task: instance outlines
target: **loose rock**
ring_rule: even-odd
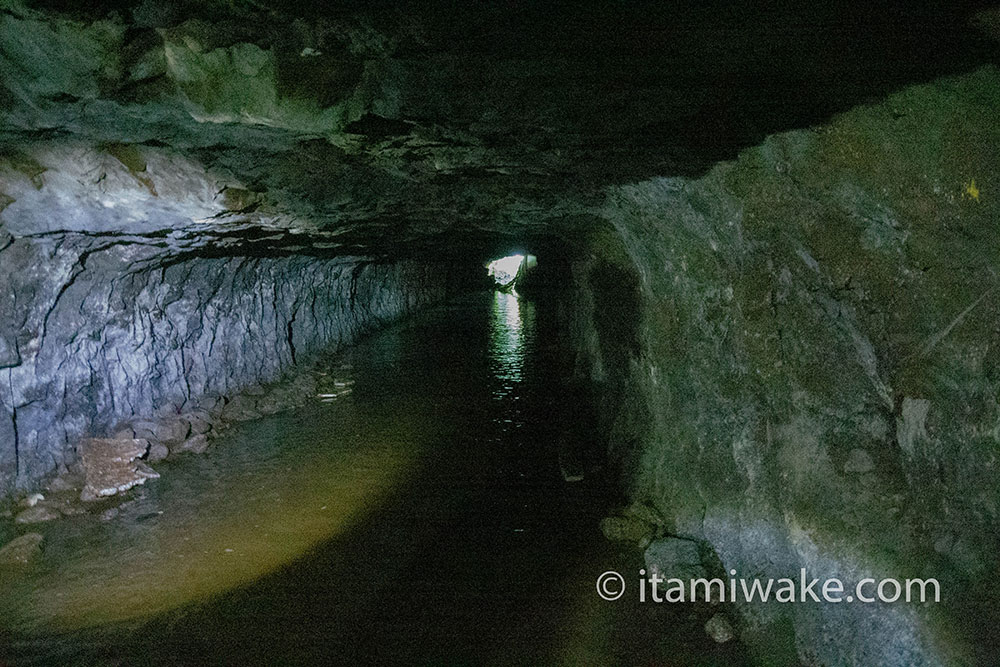
[[[116,431],[113,437],[115,439],[127,440],[134,439],[136,436],[134,429],[126,426]]]
[[[204,453],[207,449],[209,445],[209,441],[206,435],[202,434],[189,438],[182,443],[172,448],[170,453],[179,453],[190,452],[198,454]]]
[[[88,513],[86,509],[76,504],[67,504],[59,506],[59,511],[65,516],[74,516]]]
[[[41,501],[45,499],[43,494],[39,493],[33,493],[20,500],[17,504],[21,507],[31,508],[37,505],[39,501]]]
[[[265,415],[275,414],[286,408],[290,401],[284,396],[280,390],[274,390],[259,398],[257,402],[257,408],[259,412]]]
[[[81,494],[81,500],[89,500],[112,495],[143,483],[148,479],[159,478],[158,474],[141,461],[135,460],[146,453],[150,443],[146,439],[123,440],[101,439],[85,439],[79,447],[86,476],[86,484]]]
[[[717,643],[723,644],[735,638],[735,633],[727,618],[721,614],[716,614],[706,622],[704,628],[706,633]]]
[[[212,426],[210,416],[206,413],[193,413],[184,416],[190,425],[190,433],[192,436],[205,434],[212,430]]]
[[[257,401],[254,397],[246,395],[237,395],[228,402],[223,409],[222,414],[223,418],[232,421],[245,421],[259,418],[263,415],[257,408]]]
[[[168,457],[170,452],[168,447],[162,443],[156,442],[152,442],[149,447],[146,457],[147,463],[154,464],[164,460]]]
[[[80,488],[67,478],[68,477],[60,476],[51,480],[46,487],[50,492],[64,492]]]
[[[191,425],[187,420],[177,416],[173,416],[156,421],[143,421],[135,423],[134,428],[137,438],[161,442],[168,445],[181,442],[187,438],[191,430]]]
[[[645,521],[636,517],[625,517],[615,516],[603,518],[599,525],[605,537],[610,541],[635,543],[641,545],[648,543],[653,531],[653,527]]]
[[[14,521],[19,524],[33,524],[52,520],[62,516],[61,512],[47,505],[35,505],[17,514]]]
[[[13,540],[0,549],[0,566],[9,565],[21,565],[26,564],[36,556],[40,551],[44,537],[38,533],[28,533]]]

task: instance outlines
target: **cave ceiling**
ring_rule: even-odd
[[[696,175],[774,132],[812,125],[904,85],[967,70],[992,59],[995,49],[986,32],[968,27],[979,6],[969,3],[911,6],[900,3],[834,3],[791,10],[780,3],[644,2],[564,3],[212,2],[25,3],[2,0],[0,9],[0,219],[7,235],[22,236],[80,234],[128,237],[169,248],[203,253],[278,252],[392,254],[439,248],[481,249],[500,240],[583,234],[607,186],[661,176]]]

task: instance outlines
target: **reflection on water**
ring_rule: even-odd
[[[511,391],[514,384],[524,379],[526,357],[530,352],[534,339],[534,304],[529,301],[522,301],[513,293],[496,291],[494,295],[490,333],[490,354],[493,376],[502,382],[495,394],[496,398],[505,398]]]
[[[363,423],[347,400],[333,408],[313,409],[295,418],[272,419],[234,429],[207,458],[160,465],[162,479],[137,491],[129,502],[111,510],[100,520],[90,516],[64,520],[48,528],[44,557],[29,577],[5,581],[0,610],[6,625],[26,629],[42,627],[65,630],[150,616],[249,582],[298,557],[316,543],[350,528],[367,515],[408,469],[424,438],[402,419],[393,423]]]
[[[559,471],[557,443],[579,407],[560,391],[561,363],[555,347],[537,343],[557,339],[556,311],[505,293],[483,293],[428,313],[362,341],[330,364],[353,364],[354,391],[350,396],[234,427],[208,453],[158,465],[162,478],[132,491],[105,521],[97,515],[113,503],[95,506],[90,516],[70,517],[36,527],[46,538],[41,558],[26,572],[0,581],[0,662],[20,665],[393,664],[740,664],[712,643],[686,613],[605,603],[595,596],[594,578],[606,569],[637,570],[642,562],[622,562],[620,551],[603,541],[597,524],[607,509],[607,490],[596,477],[566,485]],[[650,613],[674,615],[650,622]]]

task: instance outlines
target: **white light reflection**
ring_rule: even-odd
[[[506,286],[512,283],[517,277],[525,258],[523,255],[517,254],[492,261],[487,265],[488,269],[488,275],[492,276],[499,286]]]
[[[494,393],[495,398],[504,398],[510,395],[515,385],[523,379],[527,347],[530,342],[533,326],[533,311],[531,302],[521,302],[515,294],[497,291],[494,296],[490,333],[491,337],[491,359],[495,377],[501,382],[500,387]]]

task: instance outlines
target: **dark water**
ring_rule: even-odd
[[[533,302],[502,294],[481,294],[441,308],[369,338],[330,361],[328,381],[354,380],[351,395],[233,428],[206,454],[159,465],[162,475],[105,516],[89,515],[42,525],[46,550],[29,572],[4,578],[0,604],[6,659],[11,665],[260,664],[738,664],[745,660],[738,644],[718,647],[706,638],[691,610],[640,605],[631,595],[610,603],[596,596],[595,577],[611,568],[634,574],[641,564],[636,553],[622,553],[603,539],[597,524],[617,500],[612,486],[594,466],[593,446],[583,430],[585,407],[566,389],[567,350],[556,314],[557,295]],[[565,470],[586,473],[582,482],[564,482]]]

